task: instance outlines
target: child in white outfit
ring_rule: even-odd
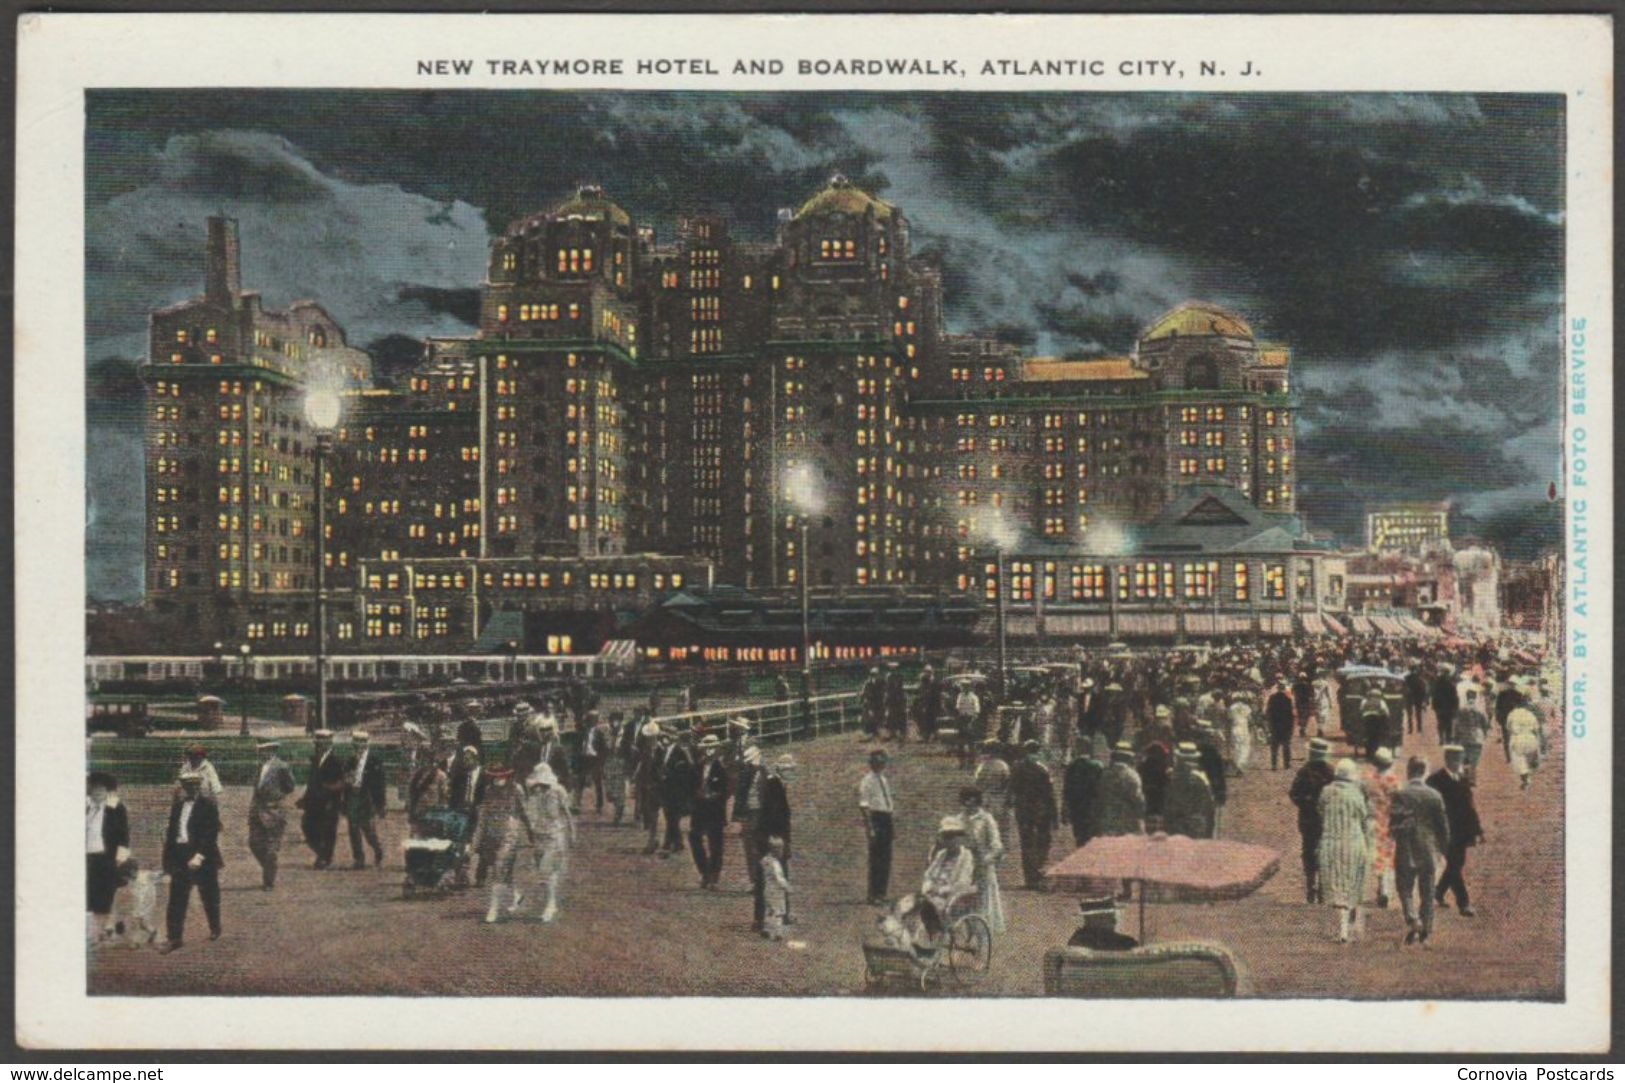
[[[784,920],[788,910],[789,895],[791,888],[783,865],[784,845],[783,839],[775,836],[768,839],[767,850],[760,862],[763,877],[765,908],[762,935],[772,941],[784,940]]]

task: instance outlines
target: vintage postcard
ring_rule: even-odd
[[[1594,1051],[1607,1046],[1611,941],[1612,23],[1591,17],[93,15],[23,16],[18,137],[18,1036],[30,1048],[1209,1050],[1383,1052]],[[84,866],[69,839],[84,781]]]

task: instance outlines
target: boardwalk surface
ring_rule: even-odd
[[[767,943],[750,933],[751,904],[739,840],[730,833],[721,891],[703,891],[687,854],[664,860],[642,855],[642,831],[585,812],[561,918],[554,926],[529,919],[487,928],[484,891],[402,900],[401,815],[393,811],[382,824],[387,867],[351,872],[341,828],[342,871],[315,872],[291,822],[282,879],[272,894],[258,890],[258,870],[246,848],[246,789],[233,787],[224,797],[224,937],[210,943],[195,899],[185,947],[172,955],[104,947],[91,956],[90,992],[129,995],[861,995],[863,939],[877,912],[864,904],[864,843],[855,801],[865,745],[849,735],[795,746],[803,770],[792,790],[795,823],[792,865],[799,948]],[[1396,908],[1370,911],[1367,939],[1346,946],[1332,942],[1333,912],[1305,905],[1288,773],[1257,768],[1234,780],[1222,833],[1284,850],[1280,873],[1250,898],[1234,902],[1151,906],[1150,936],[1160,940],[1195,937],[1225,942],[1247,963],[1260,995],[1401,998],[1558,998],[1562,989],[1563,748],[1559,740],[1528,792],[1521,792],[1497,745],[1487,749],[1477,798],[1489,840],[1471,852],[1468,871],[1477,918],[1441,910],[1432,951],[1401,948],[1402,921]],[[1003,866],[1010,931],[996,943],[991,971],[976,990],[982,995],[1041,996],[1040,959],[1047,948],[1064,943],[1075,924],[1072,898],[1015,890],[1021,863],[1013,851]],[[912,743],[895,753],[893,778],[900,809],[892,894],[917,887],[936,823],[966,778],[942,752]],[[168,797],[158,788],[127,789],[137,858],[155,865]],[[1430,737],[1412,748],[1440,762]],[[1071,840],[1063,827],[1054,856]]]

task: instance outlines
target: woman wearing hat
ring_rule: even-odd
[[[975,890],[975,857],[966,844],[966,825],[960,816],[947,816],[940,821],[937,843],[922,879],[921,893],[936,909],[939,915],[945,916],[954,900]]]
[[[1342,759],[1336,765],[1333,782],[1324,788],[1319,797],[1321,828],[1318,853],[1319,886],[1323,902],[1337,909],[1339,914],[1338,942],[1346,942],[1360,931],[1359,909],[1364,897],[1366,874],[1371,865],[1374,842],[1373,819],[1364,789],[1360,785],[1358,768],[1352,759]]]
[[[116,777],[106,772],[94,771],[87,778],[86,827],[87,938],[92,945],[115,934],[112,909],[118,885],[119,867],[129,860],[129,827],[127,811],[119,799]]]

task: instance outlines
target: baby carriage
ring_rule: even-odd
[[[956,984],[963,986],[985,974],[991,962],[992,936],[988,923],[979,911],[979,893],[972,892],[956,896],[943,912],[925,895],[909,895],[899,899],[879,921],[880,938],[864,941],[865,987],[874,988],[892,977],[918,983],[921,992],[928,992],[946,970]]]
[[[404,845],[406,874],[402,887],[403,897],[411,897],[418,888],[449,890],[448,876],[465,860],[468,848],[469,818],[465,813],[450,809],[429,809],[420,816],[417,825],[419,836],[407,840]]]

